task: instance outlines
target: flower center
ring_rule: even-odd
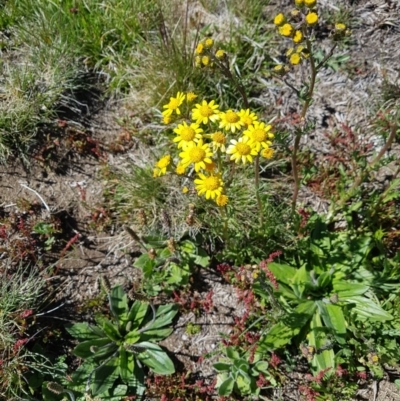
[[[179,100],[175,98],[172,98],[169,103],[168,106],[168,108],[174,110],[178,108],[179,106]]]
[[[205,158],[206,154],[205,150],[202,149],[198,147],[195,147],[190,150],[189,155],[190,159],[192,163],[196,163],[200,162]]]
[[[225,144],[226,140],[225,135],[221,132],[217,132],[213,134],[212,139],[215,142],[222,145],[223,144]]]
[[[199,109],[199,113],[204,117],[209,117],[214,114],[214,112],[212,108],[211,108],[207,105],[201,105]]]
[[[243,156],[249,155],[251,151],[251,147],[245,143],[237,143],[236,148],[237,153],[238,153]]]
[[[204,188],[207,190],[213,191],[219,188],[220,186],[220,181],[218,177],[210,176],[209,178],[208,176],[204,182]]]
[[[266,134],[265,130],[258,128],[260,129],[255,129],[252,134],[253,139],[258,142],[262,142],[266,140]]]
[[[194,130],[190,127],[184,127],[181,132],[181,136],[182,140],[187,141],[192,141],[195,137],[196,134]]]
[[[228,123],[237,123],[240,119],[240,118],[237,113],[236,113],[232,111],[229,111],[225,113],[225,118]]]

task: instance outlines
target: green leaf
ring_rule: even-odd
[[[214,369],[218,372],[228,371],[230,370],[232,365],[230,363],[218,362],[213,364]]]
[[[364,284],[348,282],[341,281],[337,281],[333,280],[333,292],[338,294],[339,300],[343,298],[356,296],[357,295],[361,295],[368,291],[369,288],[370,287]]]
[[[288,265],[273,262],[268,264],[268,268],[274,275],[278,281],[288,285],[290,285],[293,277],[294,277],[297,271],[297,269]]]
[[[95,339],[105,337],[105,333],[101,329],[96,326],[92,326],[85,322],[85,323],[66,324],[65,327],[69,334],[76,338],[80,341],[86,341]]]
[[[379,305],[372,300],[364,296],[353,296],[351,297],[341,297],[340,300],[348,304],[355,304],[355,306],[350,310],[354,313],[360,318],[365,320],[374,321],[383,321],[390,320],[394,317],[389,313],[387,312]]]
[[[110,304],[111,302],[113,312],[117,315],[119,321],[123,324],[127,323],[128,315],[128,301],[127,296],[122,287],[118,285],[112,288],[110,294]]]
[[[346,334],[347,330],[346,327],[346,323],[341,306],[330,304],[325,304],[319,301],[318,305],[320,313],[324,323],[327,327],[331,328],[335,337],[339,344],[346,345]]]
[[[254,364],[254,369],[258,372],[259,372],[270,375],[269,374],[269,370],[268,372],[269,365],[267,361],[259,361]]]
[[[209,265],[210,259],[210,258],[207,254],[202,248],[198,248],[197,251],[197,253],[194,259],[194,263],[204,268],[205,268]]]
[[[138,354],[137,358],[150,368],[154,373],[163,375],[172,374],[175,372],[174,364],[165,351],[159,346],[150,342],[141,342],[136,345],[146,348],[146,351]]]
[[[122,337],[117,327],[112,324],[111,322],[106,319],[104,319],[102,327],[105,333],[109,339],[117,343],[119,343],[122,339]]]
[[[118,358],[113,358],[104,365],[97,368],[94,373],[91,387],[93,396],[94,395],[100,394],[112,388],[116,379],[117,379],[119,374],[118,363]]]
[[[95,338],[97,339],[82,342],[77,345],[73,351],[73,354],[83,359],[87,359],[88,358],[93,357],[94,353],[89,349],[92,347],[101,347],[106,345],[109,344],[111,345],[112,343],[109,338]]]
[[[230,346],[228,346],[225,350],[226,354],[230,360],[236,360],[240,358],[240,355],[238,351],[236,351],[234,347]]]
[[[132,321],[132,325],[131,330],[138,330],[141,325],[147,313],[148,309],[149,308],[148,303],[137,300],[133,303],[128,316],[128,321]]]
[[[321,317],[317,310],[311,321],[310,328],[310,332],[308,336],[309,344],[315,347],[316,351],[317,350],[326,345],[327,337],[323,329]],[[329,374],[334,373],[334,368],[335,364],[334,357],[334,353],[332,349],[327,349],[315,355],[312,362],[314,367],[318,372],[330,368]]]
[[[234,380],[232,377],[228,377],[224,382],[222,382],[218,389],[218,395],[223,396],[227,396],[231,394],[232,393],[235,381]]]
[[[145,278],[150,278],[153,273],[153,271],[156,266],[156,261],[150,258],[148,254],[146,253],[147,254],[142,254],[133,264],[134,266],[139,268],[143,271]]]
[[[127,353],[123,346],[120,347],[119,360],[119,373],[121,378],[124,383],[128,384],[133,374],[134,370],[134,357],[132,353]]]
[[[162,327],[169,325],[171,325],[174,318],[178,312],[179,308],[177,304],[165,304],[167,305],[163,305],[159,306],[156,312],[156,319],[151,327],[151,331],[150,329],[149,332]]]

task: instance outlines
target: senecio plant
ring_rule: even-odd
[[[271,159],[274,153],[271,147],[274,136],[271,124],[259,120],[258,115],[248,107],[247,99],[243,89],[230,72],[228,57],[223,50],[214,50],[214,41],[210,38],[199,43],[196,49],[195,63],[200,68],[218,68],[236,83],[243,97],[245,108],[238,110],[228,109],[223,111],[215,100],[200,99],[196,104],[197,95],[191,92],[186,93],[178,92],[175,97],[171,97],[168,103],[163,106],[163,123],[174,125],[173,130],[175,136],[172,140],[176,147],[175,154],[164,155],[156,164],[154,171],[155,178],[173,170],[177,175],[194,178],[194,185],[198,195],[216,203],[220,207],[226,206],[229,200],[226,191],[234,171],[234,165],[240,164],[244,166],[255,163],[255,174],[256,194],[259,208],[261,213],[261,202],[258,194],[259,176],[259,161],[260,157]]]

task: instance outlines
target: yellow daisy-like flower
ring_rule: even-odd
[[[172,121],[171,115],[163,115],[163,123],[167,125],[171,123],[171,119]]]
[[[223,182],[219,175],[213,175],[207,176],[199,172],[199,178],[194,180],[195,185],[199,196],[205,194],[206,199],[214,199],[221,195],[223,188]]]
[[[204,45],[203,43],[199,43],[196,48],[195,51],[196,53],[200,55],[201,54],[203,53],[204,49]]]
[[[305,18],[307,24],[311,26],[317,24],[318,20],[318,14],[314,12],[310,12]]]
[[[185,150],[178,155],[182,158],[181,164],[187,168],[190,164],[194,164],[195,171],[197,172],[201,170],[206,168],[206,163],[212,163],[211,157],[213,153],[210,149],[208,144],[203,144],[203,140],[201,138],[197,143],[193,142],[187,146]]]
[[[216,51],[215,56],[217,59],[221,59],[225,57],[226,54],[224,50],[220,49]]]
[[[226,143],[226,136],[220,131],[219,131],[212,134],[211,135],[213,151],[216,152],[217,152],[219,148],[222,152],[224,152],[226,151],[225,145]]]
[[[156,166],[153,171],[153,177],[158,177],[166,174],[167,167],[170,165],[171,161],[171,156],[169,155],[164,155],[158,162],[157,160]]]
[[[335,26],[335,31],[337,32],[341,32],[345,31],[347,27],[346,26],[344,23],[336,23]]]
[[[292,25],[288,23],[286,23],[279,28],[279,33],[283,36],[287,37],[291,37],[293,35],[294,31],[294,29]]]
[[[299,54],[297,53],[295,53],[291,55],[289,61],[292,65],[297,65],[301,63],[301,58]]]
[[[176,167],[175,171],[177,175],[183,175],[185,173],[186,167],[184,166],[179,162]]]
[[[308,58],[310,55],[309,51],[305,47],[300,45],[296,48],[296,52],[302,56],[304,58]]]
[[[201,59],[201,61],[204,66],[208,66],[210,63],[210,57],[208,56],[203,56]]]
[[[234,160],[236,164],[241,161],[244,165],[248,162],[253,162],[253,156],[257,156],[258,152],[254,145],[250,143],[250,140],[248,136],[242,136],[238,141],[234,140],[231,140],[231,144],[227,150],[226,154],[231,154],[230,160]]]
[[[316,7],[315,6],[317,2],[316,0],[304,0],[305,5],[310,8]]]
[[[198,124],[208,124],[209,121],[214,122],[220,119],[218,106],[213,99],[208,104],[206,100],[203,100],[201,104],[196,104],[194,109],[192,111],[192,119]]]
[[[227,112],[221,112],[220,115],[220,121],[219,128],[222,128],[233,133],[237,130],[241,130],[240,129],[244,124],[240,117],[240,115],[232,110],[228,110]]]
[[[189,192],[189,188],[186,186],[185,185],[182,189],[182,193],[185,194]]]
[[[185,149],[188,145],[201,139],[202,137],[201,133],[204,131],[200,128],[198,124],[194,123],[190,124],[190,127],[186,122],[182,122],[184,123],[180,124],[173,130],[177,135],[173,140],[173,142],[178,142],[178,149]]]
[[[206,39],[204,43],[205,47],[209,49],[210,48],[213,46],[214,42],[215,41],[211,38],[207,38],[209,39]]]
[[[274,154],[274,150],[272,148],[266,147],[268,148],[264,148],[261,152],[261,156],[267,159],[271,159],[272,158]]]
[[[186,98],[188,102],[190,102],[197,98],[197,95],[192,92],[187,92],[186,94]]]
[[[216,204],[221,207],[226,206],[229,200],[228,196],[221,194],[216,199]]]
[[[258,153],[262,147],[266,147],[272,144],[271,140],[274,136],[270,131],[272,127],[271,125],[267,125],[263,122],[256,122],[251,126],[245,131],[244,130],[244,135],[249,138],[249,144],[255,147]]]
[[[256,121],[258,120],[258,118],[256,114],[249,109],[244,110],[243,108],[242,110],[240,110],[238,114],[245,127],[247,127],[251,125]]]
[[[282,26],[286,21],[286,19],[283,13],[280,13],[276,15],[274,19],[274,24],[278,26]]]
[[[304,5],[304,0],[295,0],[295,5],[298,7],[303,7]]]
[[[174,111],[177,115],[180,115],[181,113],[179,108],[183,102],[185,98],[185,94],[181,93],[183,92],[178,92],[176,96],[177,97],[171,97],[169,102],[168,104],[163,106],[164,109],[167,109],[162,112],[163,116],[168,115],[172,115]]]
[[[296,30],[294,35],[293,37],[293,41],[296,43],[300,43],[303,39],[303,35],[301,31],[300,30]]]

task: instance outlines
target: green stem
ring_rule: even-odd
[[[297,164],[297,155],[301,138],[303,131],[299,129],[296,133],[292,155],[292,167],[294,182],[294,189],[292,201],[292,213],[296,212],[295,211],[300,184],[299,174]],[[318,72],[315,63],[312,53],[312,48],[310,40],[306,38],[307,49],[310,55],[311,78],[310,83],[309,89],[307,93],[306,98],[300,116],[302,122],[304,122],[307,112],[311,103],[315,85],[317,73]]]
[[[259,191],[260,176],[259,171],[260,170],[259,165],[259,155],[257,155],[255,159],[255,185],[257,202],[259,211],[260,219],[260,225],[262,228],[263,224],[263,212],[262,203]]]

